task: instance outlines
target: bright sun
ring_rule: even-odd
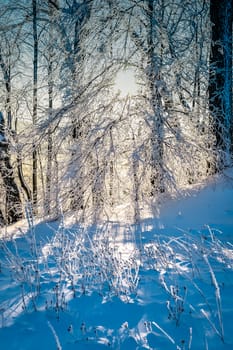
[[[137,94],[138,86],[136,81],[135,74],[134,70],[130,69],[124,69],[126,70],[122,70],[117,73],[114,86],[114,90],[118,93],[123,97],[136,95]]]

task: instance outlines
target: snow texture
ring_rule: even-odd
[[[164,202],[157,211],[157,215],[152,217],[147,216],[136,226],[120,222],[107,222],[97,227],[71,225],[65,217],[61,221],[32,223],[27,228],[25,221],[6,229],[1,235],[0,266],[0,350],[79,349],[156,349],[229,350],[233,348],[233,325],[232,321],[233,311],[232,297],[233,283],[233,173],[229,172],[213,181],[203,188],[195,188],[186,196]]]

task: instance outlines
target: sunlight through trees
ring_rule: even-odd
[[[67,1],[17,0],[5,0],[0,9],[0,68],[1,100],[0,107],[4,119],[1,123],[2,135],[0,141],[0,188],[2,193],[0,203],[0,219],[2,223],[17,221],[22,215],[21,209],[28,203],[32,205],[34,213],[40,216],[58,216],[61,211],[76,210],[78,221],[86,217],[96,220],[102,217],[114,216],[123,203],[128,203],[129,216],[139,221],[141,208],[152,205],[163,195],[173,195],[182,188],[206,179],[210,175],[232,164],[233,125],[231,113],[232,107],[232,5],[230,1],[222,1],[184,0],[149,0],[141,2],[128,1],[71,0]],[[9,198],[16,196],[17,190],[19,214],[9,218],[9,206],[15,209],[15,205]],[[5,161],[12,169],[7,182],[3,174]],[[5,150],[4,137],[8,143],[6,156]]]
[[[125,70],[120,70],[117,74],[113,85],[114,89],[118,94],[119,91],[120,96],[125,97],[131,97],[136,95],[138,91],[138,86],[136,80],[135,74],[137,73],[132,70],[128,69],[123,69]]]

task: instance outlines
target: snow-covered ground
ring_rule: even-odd
[[[228,350],[233,349],[233,218],[233,172],[230,171],[223,176],[214,178],[208,185],[190,189],[189,193],[176,199],[164,201],[151,217],[147,215],[137,227],[124,222],[107,222],[99,227],[81,227],[69,224],[69,220],[50,222],[30,223],[30,227],[24,222],[2,231],[0,246],[0,350],[18,350],[61,349],[65,350],[82,349],[157,349]]]

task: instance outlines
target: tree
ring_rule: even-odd
[[[54,45],[55,35],[56,19],[58,18],[59,8],[59,1],[52,1],[48,0],[48,10],[49,20],[48,27],[49,25],[48,34],[48,46],[47,51],[45,54],[47,57],[47,61],[48,93],[48,109],[49,119],[51,119],[53,111],[54,105],[54,66],[55,54]],[[55,155],[53,151],[53,137],[51,127],[49,127],[47,132],[48,136],[47,145],[47,161],[46,178],[45,201],[45,212],[47,215],[51,214],[51,203],[52,181],[52,169],[53,159]]]
[[[159,39],[160,53],[156,48],[155,40],[156,33],[156,29],[155,25],[156,21],[155,16],[155,9],[153,0],[147,0],[148,12],[148,30],[147,34],[148,56],[148,82],[150,93],[150,97],[153,116],[152,114],[151,142],[152,151],[151,160],[152,171],[151,176],[151,195],[154,196],[156,192],[165,192],[164,180],[163,149],[164,127],[163,112],[162,101],[162,97],[158,87],[161,77],[162,59],[162,53],[161,48],[162,43]],[[162,12],[160,12],[160,19],[162,22]],[[163,6],[162,9],[163,12]]]
[[[38,12],[37,5],[37,0],[32,0],[32,14],[33,36],[33,90],[32,113],[32,119],[33,125],[36,125],[37,121],[38,98],[38,43],[37,20],[37,15],[38,17],[37,10]],[[38,156],[36,146],[33,142],[32,161],[32,185],[33,207],[34,211],[36,214],[36,209],[38,197],[38,186],[37,182],[38,170]]]
[[[220,1],[216,0],[210,0],[211,41],[210,56],[209,91],[209,107],[213,122],[213,128],[216,139],[215,143],[216,161],[216,166],[215,171],[221,170],[225,166],[229,166],[230,162],[230,150],[233,151],[233,137],[232,132],[233,128],[232,105],[232,31],[233,9],[232,0],[224,0]]]
[[[20,78],[16,81],[24,96],[28,119],[32,125],[33,135],[24,132],[26,142],[22,152],[22,160],[26,152],[31,155],[32,167],[30,174],[34,206],[48,215],[54,215],[54,203],[59,201],[64,209],[73,208],[79,216],[88,213],[96,220],[106,209],[111,211],[122,201],[132,201],[136,219],[138,220],[142,201],[149,196],[153,199],[160,197],[161,193],[171,191],[184,185],[193,183],[207,176],[208,166],[212,166],[212,151],[213,135],[219,127],[219,135],[228,130],[222,141],[230,138],[229,123],[222,129],[217,106],[221,106],[226,94],[215,89],[219,70],[211,55],[209,81],[209,39],[210,31],[206,31],[206,25],[209,21],[209,3],[202,0],[150,0],[142,1],[56,0],[50,1],[32,0],[29,5],[25,2],[8,5],[12,13],[22,7],[20,23],[22,29],[17,45],[20,58],[25,56],[28,66],[25,75],[18,62],[14,69]],[[133,95],[124,96],[114,90],[114,83],[118,72],[127,73],[127,69],[134,71],[138,85],[138,92]],[[14,107],[14,85],[6,73],[0,81],[5,100],[6,117],[9,125]],[[214,53],[220,51],[219,40],[216,36],[212,43]],[[215,150],[222,154],[227,154],[220,147],[215,145]],[[19,134],[19,145],[24,143],[23,136]],[[207,92],[208,82],[210,86],[209,106]],[[30,89],[24,94],[26,81]],[[44,199],[44,207],[40,208],[40,199]],[[2,63],[8,63],[4,54]],[[1,64],[2,73],[7,69]],[[213,120],[211,125],[209,109]],[[225,91],[230,84],[224,86]]]
[[[10,160],[9,141],[6,136],[6,131],[5,124],[2,112],[0,112],[0,173],[2,181],[4,185],[5,193],[5,206],[4,210],[5,214],[4,216],[1,209],[0,210],[1,219],[4,217],[5,222],[8,224],[14,223],[21,219],[23,215],[21,205],[20,194],[16,183],[14,177],[14,172]]]
[[[10,150],[11,143],[10,139],[15,139],[16,134],[13,129],[12,102],[12,75],[13,77],[12,69],[19,56],[18,54],[17,41],[19,32],[16,28],[16,34],[12,29],[11,33],[5,31],[2,35],[2,40],[0,46],[0,67],[2,74],[4,87],[5,87],[4,99],[5,101],[4,106],[7,122],[6,124],[2,112],[0,112],[0,172],[3,185],[3,191],[5,195],[2,192],[2,198],[5,197],[4,211],[0,207],[0,221],[9,224],[17,221],[23,217],[21,200],[19,190],[15,180],[14,170],[11,161],[11,148]],[[19,179],[23,183],[23,177]],[[15,53],[17,57],[13,57]]]
[[[63,103],[73,102],[82,89],[84,70],[83,63],[85,59],[85,52],[83,52],[82,44],[85,37],[83,34],[83,29],[88,21],[91,13],[92,0],[86,0],[82,1],[72,0],[64,10],[60,23],[58,25],[59,34],[61,38],[63,57],[62,55],[63,63],[60,68],[60,74],[62,89],[61,93],[62,95]],[[83,181],[82,160],[82,145],[86,127],[84,123],[81,120],[77,103],[76,108],[71,108],[69,112],[71,123],[70,133],[71,147],[77,151],[71,150],[71,161],[70,168],[72,172],[69,195],[70,197],[70,205],[72,209],[83,210],[84,204],[84,191],[82,181]],[[76,160],[75,164],[72,162],[74,157]]]

